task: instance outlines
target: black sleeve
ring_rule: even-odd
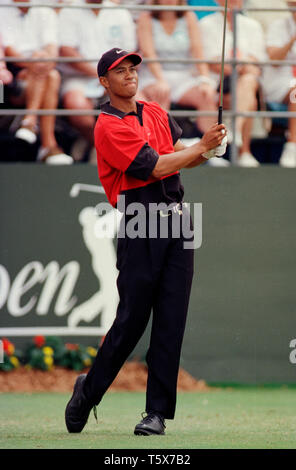
[[[168,119],[172,137],[173,142],[174,146],[175,144],[181,136],[183,131],[182,130],[173,117],[168,113]]]
[[[135,178],[145,181],[147,181],[151,174],[158,160],[159,156],[155,150],[146,143],[140,150],[133,161],[129,166],[126,171],[127,174]]]

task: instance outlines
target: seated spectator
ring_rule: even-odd
[[[36,142],[38,130],[38,117],[29,110],[57,109],[60,84],[60,76],[55,68],[55,64],[51,61],[45,62],[26,62],[26,58],[47,59],[58,56],[57,35],[56,14],[53,10],[46,8],[37,8],[17,7],[11,8],[3,27],[3,37],[6,56],[18,58],[13,65],[13,71],[17,82],[21,85],[22,95],[18,99],[17,104],[25,106],[27,111],[15,136],[30,143]],[[38,160],[56,164],[68,164],[73,162],[72,158],[64,153],[57,143],[55,135],[55,115],[40,116],[40,129],[41,147],[38,154]],[[16,4],[20,0],[14,0]]]
[[[157,101],[164,109],[169,109],[172,103],[193,108],[204,111],[215,111],[217,107],[216,83],[209,76],[209,70],[206,64],[192,64],[179,63],[178,59],[203,59],[203,49],[198,21],[194,12],[184,11],[179,12],[166,10],[145,12],[138,18],[138,35],[140,51],[145,59],[176,59],[176,62],[170,63],[153,62],[141,65],[139,72],[139,97],[147,101]],[[217,121],[217,116],[197,117],[197,128],[203,133]],[[153,5],[167,5],[169,0],[154,0]],[[183,0],[170,0],[169,5],[185,5]]]
[[[240,60],[251,61],[264,60],[265,56],[265,47],[263,29],[257,21],[238,13],[237,19],[238,47],[235,56]],[[261,70],[257,65],[237,65],[238,78],[237,87],[237,110],[242,112],[253,111],[257,110],[257,93],[259,89]],[[204,41],[204,47],[206,59],[221,61],[222,44],[224,20],[224,12],[216,12],[215,14],[209,15],[200,21],[200,25]],[[251,153],[250,147],[252,127],[252,119],[241,117],[237,117],[236,122],[237,139],[235,143],[240,149],[237,164],[240,166],[255,167],[260,164]],[[232,10],[235,8],[240,9],[243,5],[243,0],[229,0],[228,7],[225,52],[225,60],[233,58],[233,37]],[[232,70],[231,64],[225,64],[224,101],[225,108],[231,108],[231,95],[230,91]],[[212,76],[216,81],[217,87],[219,84],[221,69],[221,63],[209,66],[212,72]],[[225,5],[225,0],[218,0],[219,4],[224,7]]]
[[[3,45],[3,29],[9,15],[9,11],[10,9],[11,8],[2,6],[1,3],[11,3],[8,1],[0,0],[0,57],[4,57],[5,55],[5,51]],[[0,68],[3,79],[0,76],[0,80],[4,83],[2,84],[10,84],[13,79],[13,75],[9,71],[7,68],[6,62],[0,60]]]
[[[121,3],[120,0],[112,0],[116,3],[120,3],[124,5],[140,5],[149,4],[151,3],[150,0],[135,0],[132,2],[129,0],[121,0]],[[136,10],[129,10],[135,22],[137,22],[138,19],[141,13],[141,10]]]
[[[24,105],[27,111],[16,134],[17,138],[22,139],[30,143],[36,142],[38,130],[38,117],[29,111],[35,109],[53,109],[57,108],[60,82],[60,77],[53,62],[26,62],[26,58],[48,58],[57,56],[57,45],[55,13],[50,9],[28,8],[15,7],[10,9],[5,21],[2,25],[3,36],[6,56],[18,58],[16,62],[11,65],[15,79],[22,91],[21,96],[17,97],[12,96],[11,101],[18,105]],[[65,164],[72,163],[72,158],[64,154],[63,150],[58,146],[55,136],[55,116],[40,116],[40,127],[41,147],[38,154],[38,159],[47,163],[61,163]],[[19,0],[14,0],[16,4]]]
[[[270,24],[277,19],[288,16],[289,13],[286,11],[281,12],[279,11],[250,11],[246,10],[246,15],[256,20],[260,23],[263,28],[264,32],[266,32]],[[271,9],[276,8],[281,8],[286,9],[286,4],[285,0],[260,0],[260,2],[257,0],[245,0],[244,7],[249,8],[267,8]]]
[[[4,61],[0,61],[0,86],[6,85],[12,82],[13,81],[13,77],[12,73],[8,70],[5,62]],[[2,45],[1,36],[0,39],[0,56],[3,57],[4,57],[4,49]],[[1,98],[3,95],[3,90],[1,90],[0,95]],[[1,104],[1,99],[0,102]]]
[[[188,0],[188,5],[192,6],[211,7],[217,7],[218,5],[216,1],[214,0]],[[210,11],[197,11],[195,12],[198,18],[200,19],[208,15],[214,13]]]
[[[119,9],[70,9],[64,8],[59,15],[59,28],[60,56],[87,59],[100,57],[106,50],[116,47],[130,51],[135,51],[137,47],[135,25],[131,15],[127,10]],[[62,68],[63,79],[61,92],[63,105],[66,109],[86,109],[93,110],[95,101],[104,97],[104,90],[97,77],[97,60],[93,62],[74,62]],[[77,116],[69,116],[70,123],[79,130],[84,139],[93,147],[93,131],[96,117],[91,115]],[[113,6],[120,1],[113,2],[109,0],[86,0],[86,3],[93,3]]]
[[[296,112],[296,66],[282,66],[269,66],[265,68],[263,84],[266,101],[272,103],[283,103],[287,105],[289,111]],[[268,56],[272,60],[296,60],[296,12],[293,12],[287,17],[280,18],[272,23],[269,27],[266,40]],[[282,167],[296,167],[296,118],[290,118],[287,139],[279,162]],[[289,7],[296,7],[296,0],[286,2]]]

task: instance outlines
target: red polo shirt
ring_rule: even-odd
[[[100,180],[105,190],[108,199],[112,206],[116,207],[119,194],[127,195],[127,202],[141,202],[145,204],[152,202],[165,202],[169,203],[173,201],[180,202],[183,196],[183,188],[181,184],[179,172],[157,179],[151,175],[160,155],[174,153],[174,145],[181,135],[182,131],[173,118],[156,103],[137,102],[137,113],[125,113],[113,107],[108,103],[102,106],[100,114],[95,127],[95,144],[97,153],[98,171]]]

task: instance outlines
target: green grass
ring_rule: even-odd
[[[0,449],[159,449],[280,449],[295,448],[296,408],[295,390],[287,388],[272,389],[256,388],[243,389],[223,390],[204,393],[179,393],[175,421],[167,420],[166,436],[156,436],[142,437],[133,435],[133,430],[145,405],[145,395],[141,393],[107,393],[98,409],[98,425],[92,414],[87,425],[81,434],[67,434],[64,422],[64,408],[69,398],[69,394],[48,393],[28,394],[6,393],[0,394]]]

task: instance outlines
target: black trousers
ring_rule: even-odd
[[[182,234],[177,238],[173,238],[172,231],[173,216],[169,215],[167,219],[168,225],[168,236],[164,238],[131,238],[127,237],[118,239],[117,256],[117,267],[119,271],[117,283],[120,298],[115,320],[106,336],[104,341],[86,378],[84,392],[88,400],[93,404],[98,404],[118,373],[123,364],[132,352],[145,330],[152,311],[153,313],[150,343],[146,358],[148,369],[148,374],[146,398],[146,412],[155,411],[161,413],[166,419],[173,419],[175,415],[177,383],[181,349],[183,339],[193,274],[193,249],[184,249],[184,238]]]

